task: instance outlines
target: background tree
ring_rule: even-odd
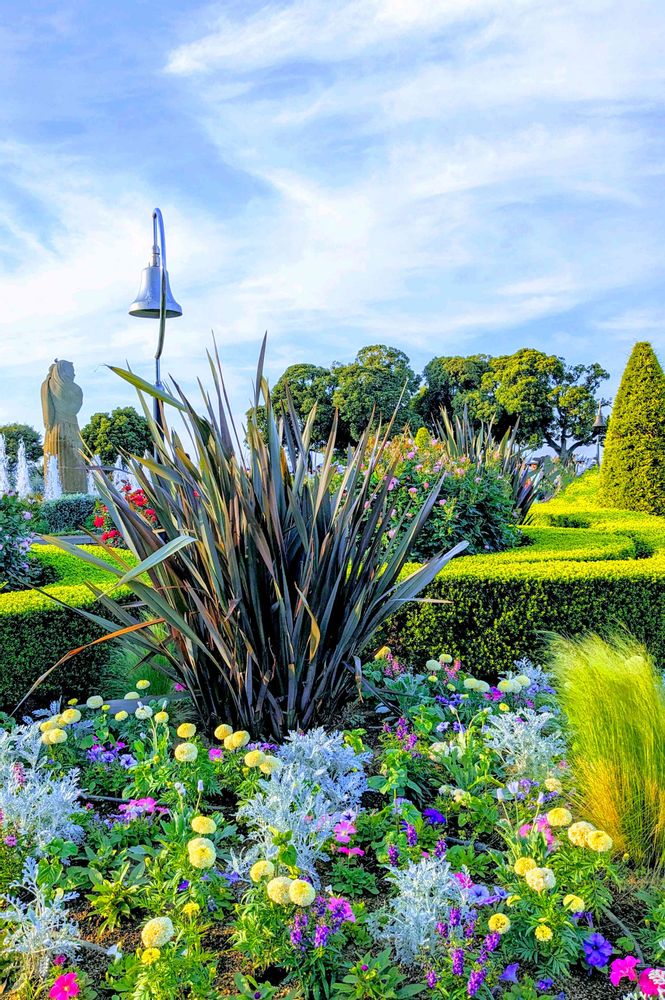
[[[333,364],[332,371],[336,384],[333,394],[333,405],[338,408],[341,422],[347,430],[351,441],[356,442],[370,422],[373,410],[376,418],[388,421],[399,404],[396,423],[398,428],[408,419],[410,399],[418,386],[419,378],[411,368],[408,356],[400,350],[384,345],[371,345],[360,350],[353,363],[346,365]]]
[[[84,443],[93,455],[98,454],[103,464],[110,465],[114,464],[118,454],[123,451],[141,456],[152,448],[152,441],[147,422],[132,406],[115,408],[111,413],[100,412],[93,414],[81,432]]]
[[[317,408],[313,430],[312,443],[316,448],[329,439],[334,417],[333,393],[337,382],[330,369],[310,364],[303,363],[293,365],[286,369],[276,383],[272,391],[272,402],[277,412],[284,411],[287,397],[287,386],[293,400],[294,408],[303,424],[315,404]]]
[[[440,420],[442,408],[452,416],[457,415],[461,416],[465,408],[472,420],[488,422],[492,420],[500,436],[507,427],[506,413],[482,391],[482,377],[489,371],[492,358],[484,353],[468,356],[448,356],[436,357],[426,365],[423,373],[424,385],[414,398],[412,404],[413,411],[432,430]]]
[[[661,515],[665,515],[665,374],[650,344],[646,342],[639,342],[634,346],[619,387],[609,423],[600,475],[601,498],[609,505]]]
[[[519,440],[535,448],[546,442],[564,462],[578,448],[593,441],[593,425],[599,401],[597,391],[601,382],[610,376],[597,362],[589,365],[568,365],[563,358],[547,354],[534,349],[524,348],[511,355],[492,358],[488,371],[482,377],[481,390],[489,405],[504,411],[512,424],[519,417]]]
[[[14,423],[0,426],[0,432],[5,438],[7,453],[11,461],[16,461],[19,443],[21,439],[25,442],[26,456],[29,461],[37,461],[42,455],[42,445],[40,433],[31,426],[26,424]]]

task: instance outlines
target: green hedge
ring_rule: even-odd
[[[43,501],[41,508],[41,517],[46,527],[45,532],[50,534],[79,532],[93,513],[97,497],[87,494],[64,494],[57,498]]]
[[[50,594],[72,607],[94,608],[95,597],[86,585],[86,580],[103,590],[115,580],[112,574],[88,564],[54,546],[33,546],[32,553],[55,581],[44,587],[45,594],[34,590],[0,592],[0,709],[11,710],[30,688],[37,678],[67,652],[98,637],[102,632],[75,611],[62,607],[45,595]],[[83,652],[54,672],[41,688],[40,699],[56,694],[86,696],[95,686],[100,670],[108,659],[110,648],[107,643]],[[111,561],[99,547],[85,547],[107,561]]]
[[[447,603],[410,605],[391,619],[382,636],[395,653],[416,664],[445,651],[461,658],[474,670],[493,675],[521,656],[538,657],[545,631],[576,635],[592,629],[602,632],[622,625],[647,644],[658,660],[665,664],[665,517],[599,507],[597,500],[598,473],[593,471],[580,478],[555,500],[532,507],[531,525],[522,529],[526,545],[506,553],[458,558],[444,569],[425,595]]]

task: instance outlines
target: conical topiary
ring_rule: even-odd
[[[634,347],[623,375],[611,415],[600,474],[600,500],[610,506],[665,515],[665,374],[650,344],[646,342],[638,342]]]

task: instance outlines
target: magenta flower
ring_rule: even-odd
[[[209,749],[209,760],[214,761],[221,759],[223,755],[223,752],[221,748],[214,747]]]
[[[622,959],[617,959],[612,962],[610,968],[610,981],[613,986],[617,986],[626,978],[631,981],[637,981],[637,975],[635,970],[638,960],[635,956],[629,955]]]
[[[74,997],[78,995],[80,991],[80,987],[77,981],[76,973],[72,972],[59,976],[55,981],[48,995],[51,1000],[68,1000],[69,997]]]

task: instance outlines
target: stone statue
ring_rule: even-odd
[[[81,453],[82,442],[76,414],[81,410],[83,396],[81,388],[74,382],[74,367],[71,362],[56,359],[41,387],[42,408],[45,427],[44,446],[44,470],[47,477],[50,457],[55,455],[63,493],[86,493],[86,468]]]

